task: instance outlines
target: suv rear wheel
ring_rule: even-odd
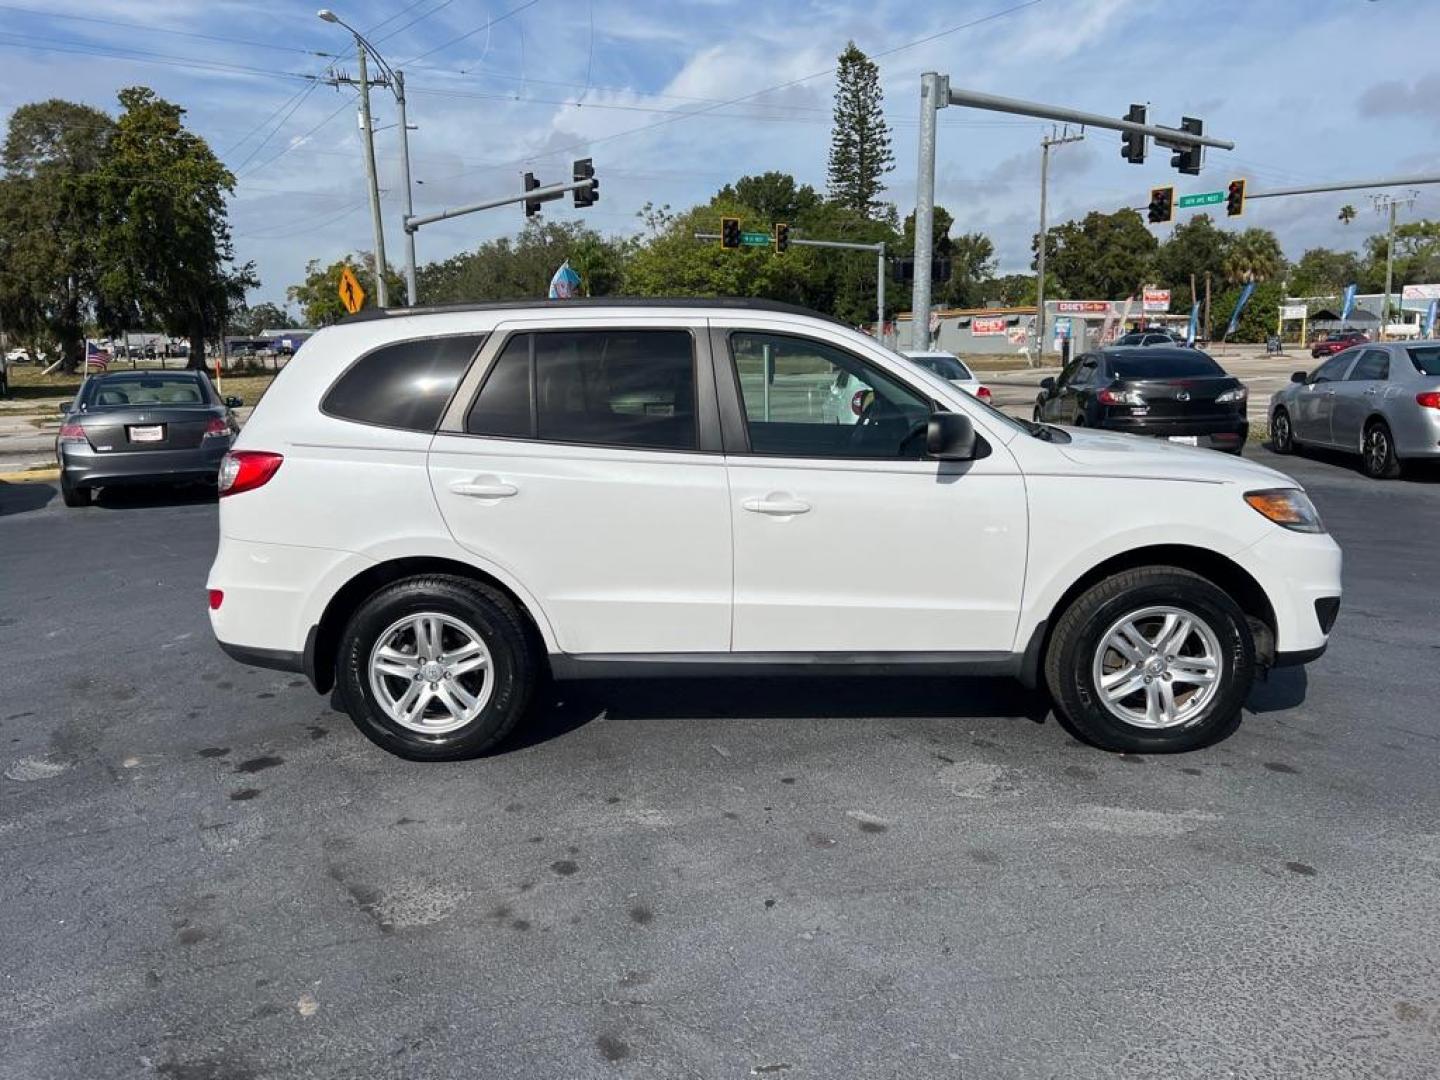
[[[524,714],[541,667],[514,605],[498,591],[464,578],[441,575],[405,579],[381,589],[361,605],[348,623],[339,652],[337,679],[344,706],[361,732],[382,748],[412,760],[447,760],[477,755],[499,744]]]
[[[1184,751],[1204,746],[1228,735],[1237,726],[1255,674],[1255,645],[1245,615],[1231,597],[1205,578],[1177,567],[1147,567],[1115,574],[1087,590],[1069,606],[1057,623],[1046,658],[1046,680],[1058,708],[1083,738],[1104,749],[1145,753]]]

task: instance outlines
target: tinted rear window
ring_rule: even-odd
[[[1419,373],[1429,376],[1440,376],[1440,345],[1411,347],[1407,349],[1411,362]]]
[[[485,336],[465,335],[400,342],[377,349],[358,360],[332,386],[321,407],[329,415],[374,425],[427,432],[436,430],[444,408]]]
[[[1110,368],[1116,378],[1127,379],[1167,378],[1224,375],[1224,371],[1216,362],[1203,352],[1187,350],[1183,353],[1138,354],[1131,356],[1110,356],[1108,360]]]
[[[81,403],[87,407],[119,407],[139,405],[210,405],[216,403],[207,378],[178,375],[135,378],[92,378],[88,380]]]

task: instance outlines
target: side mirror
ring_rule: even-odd
[[[238,408],[244,406],[244,401],[240,397],[234,396],[229,396],[224,399],[224,403],[227,408]]]
[[[959,413],[945,412],[935,412],[929,417],[926,435],[926,449],[930,457],[944,461],[965,461],[974,459],[976,448],[976,434],[972,423],[968,416]]]
[[[1041,389],[1047,392],[1047,394],[1053,392],[1056,384],[1054,377],[1046,377],[1041,380],[1040,385]]]
[[[1303,384],[1307,382],[1307,373],[1303,371],[1297,371],[1292,373],[1290,380],[1292,383]]]
[[[63,415],[68,415],[71,410],[71,403],[67,402],[63,402],[58,405],[58,412]]]

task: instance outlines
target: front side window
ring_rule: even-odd
[[[481,335],[462,335],[397,342],[369,352],[344,372],[331,388],[320,406],[326,414],[367,424],[425,432],[435,432],[444,408],[485,336]]]
[[[1384,380],[1388,378],[1389,370],[1389,358],[1384,350],[1370,349],[1365,351],[1361,358],[1350,373],[1347,381],[1367,381]]]
[[[466,430],[470,434],[637,448],[688,450],[697,449],[694,351],[690,333],[677,330],[591,330],[527,333],[514,336],[496,360],[467,415]]]
[[[1342,380],[1351,363],[1356,360],[1357,352],[1347,350],[1337,354],[1314,371],[1308,381],[1312,383],[1331,382]]]
[[[737,330],[729,340],[748,427],[752,453],[791,456],[885,459],[916,459],[923,458],[926,428],[932,407],[927,398],[849,352],[809,338]]]

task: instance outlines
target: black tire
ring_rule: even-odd
[[[1045,677],[1058,711],[1077,736],[1106,750],[1145,753],[1180,752],[1204,747],[1229,735],[1237,727],[1256,672],[1255,643],[1245,615],[1232,598],[1209,580],[1179,567],[1155,566],[1126,571],[1104,579],[1076,598],[1057,620],[1045,658]],[[1102,640],[1112,626],[1128,614],[1153,606],[1175,607],[1204,623],[1215,636],[1222,667],[1216,691],[1196,714],[1174,727],[1148,728],[1127,722],[1102,703],[1093,668]]]
[[[68,507],[76,508],[91,506],[93,499],[93,490],[87,487],[72,485],[62,474],[61,481],[61,493],[64,504]]]
[[[429,575],[401,580],[376,592],[355,611],[346,627],[337,656],[337,687],[346,710],[362,733],[379,746],[399,756],[416,761],[452,760],[476,756],[500,744],[525,714],[542,669],[541,660],[513,603],[503,594],[483,584],[455,576]],[[423,734],[404,726],[385,712],[369,681],[369,658],[381,634],[403,616],[431,612],[457,619],[476,632],[489,651],[491,661],[486,678],[494,680],[489,699],[476,717],[464,726],[442,734]]]
[[[1393,436],[1387,424],[1381,420],[1372,420],[1365,428],[1362,444],[1362,469],[1365,475],[1373,479],[1395,479],[1401,475],[1402,465],[1395,451]]]
[[[1288,455],[1294,453],[1298,445],[1293,435],[1293,425],[1286,409],[1282,407],[1276,410],[1271,419],[1270,431],[1271,435],[1271,446],[1275,453],[1282,455]]]

